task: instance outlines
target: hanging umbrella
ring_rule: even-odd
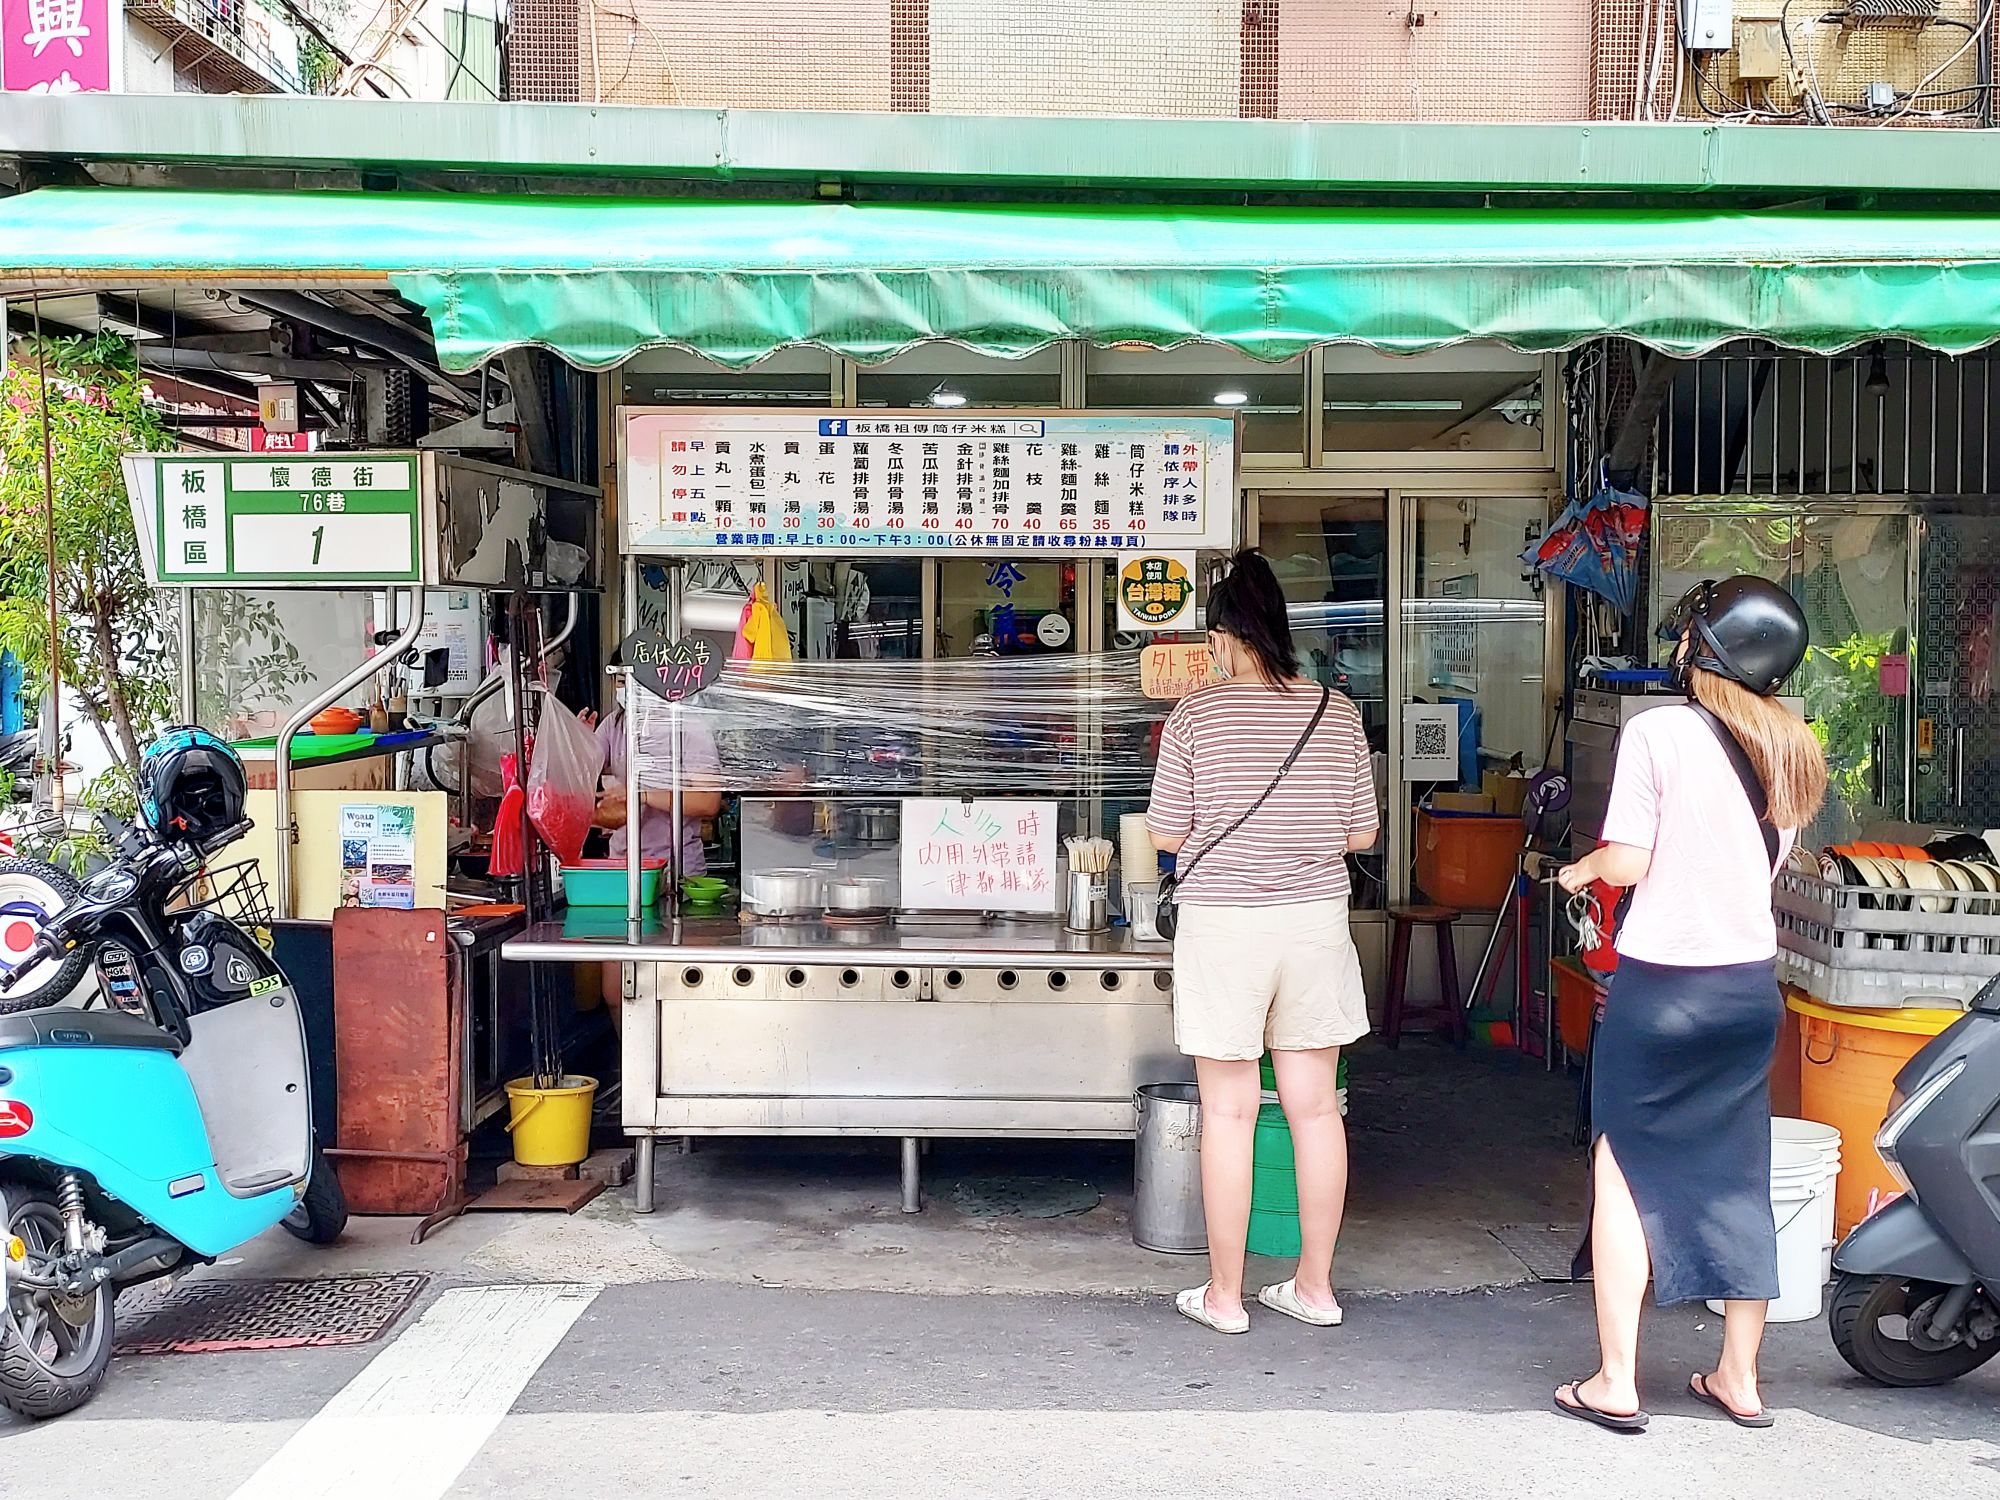
[[[1624,614],[1631,614],[1636,599],[1640,553],[1644,538],[1648,506],[1644,496],[1603,485],[1584,500],[1572,500],[1540,540],[1522,552],[1522,560],[1551,578],[1596,593],[1612,602]]]

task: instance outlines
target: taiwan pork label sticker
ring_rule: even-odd
[[[720,635],[696,631],[671,642],[656,630],[642,625],[623,641],[620,649],[623,662],[640,686],[667,702],[680,702],[692,698],[717,680],[730,659],[732,641]]]
[[[1184,553],[1151,553],[1125,559],[1118,567],[1116,592],[1118,629],[1125,630],[1157,631],[1193,629],[1195,620],[1195,555]]]

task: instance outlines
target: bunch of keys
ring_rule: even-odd
[[[1604,913],[1600,902],[1593,891],[1586,889],[1571,896],[1567,906],[1567,915],[1576,933],[1580,950],[1588,953],[1601,946],[1604,935]]]

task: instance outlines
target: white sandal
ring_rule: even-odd
[[[1176,1310],[1183,1316],[1217,1333],[1227,1335],[1239,1335],[1247,1333],[1249,1326],[1247,1312],[1238,1323],[1224,1323],[1213,1317],[1207,1309],[1205,1299],[1210,1284],[1205,1283],[1199,1287],[1183,1290],[1175,1298]]]
[[[1331,1311],[1323,1311],[1304,1304],[1297,1292],[1295,1278],[1263,1288],[1258,1294],[1257,1301],[1267,1308],[1313,1327],[1339,1327],[1345,1315],[1337,1303]]]

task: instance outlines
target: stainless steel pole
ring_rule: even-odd
[[[291,870],[292,846],[297,834],[292,819],[290,750],[293,739],[315,715],[370,678],[387,669],[412,646],[424,622],[426,592],[422,584],[410,588],[410,615],[399,634],[385,649],[368,658],[296,711],[281,729],[274,749],[277,859],[276,905],[279,918],[293,917]]]
[[[640,846],[641,781],[639,773],[638,694],[631,663],[625,661],[621,668],[624,687],[623,724],[626,755],[626,816],[629,937],[634,943],[639,939],[642,920],[642,852]],[[627,556],[624,563],[623,597],[624,635],[628,640],[636,627],[639,568],[636,557]]]
[[[667,898],[669,916],[676,920],[680,917],[684,835],[682,717],[681,703],[674,701],[669,704],[669,756],[671,783],[671,843],[667,868],[669,887]],[[677,642],[682,634],[683,599],[685,572],[683,560],[675,559],[668,564],[668,639]]]

